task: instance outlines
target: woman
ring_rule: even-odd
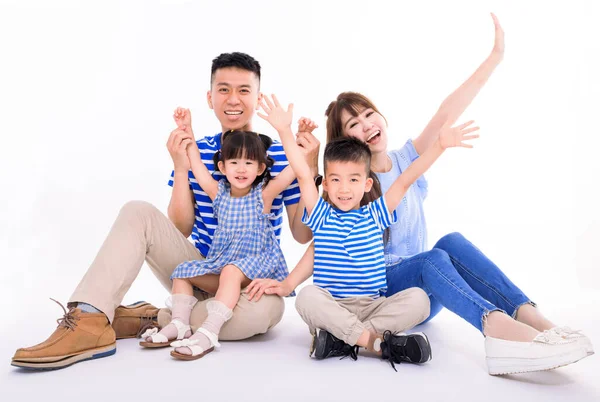
[[[566,327],[558,327],[542,315],[531,300],[503,274],[501,270],[477,248],[459,233],[452,233],[441,238],[429,252],[426,248],[427,240],[423,203],[427,193],[427,182],[422,176],[411,188],[396,211],[400,222],[392,226],[386,246],[388,296],[414,286],[422,287],[429,295],[431,304],[430,320],[444,307],[461,316],[485,335],[489,374],[503,374],[550,369],[571,363],[593,353],[592,345],[587,337]],[[436,114],[418,137],[408,141],[402,149],[387,151],[387,122],[372,102],[362,94],[348,92],[342,93],[327,107],[327,142],[343,136],[355,137],[367,142],[372,153],[371,168],[377,175],[384,193],[396,177],[436,141],[441,127],[445,124],[452,125],[476,96],[503,58],[504,48],[504,33],[496,17],[492,14],[495,26],[495,44],[491,53],[470,78],[444,100]]]

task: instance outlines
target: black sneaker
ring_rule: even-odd
[[[359,346],[352,346],[337,338],[328,332],[324,330],[319,329],[317,333],[313,337],[313,343],[312,343],[309,355],[315,354],[315,358],[319,360],[331,357],[341,356],[341,358],[349,357],[356,361],[359,348]]]
[[[388,331],[383,332],[383,340],[381,343],[382,359],[389,360],[395,371],[395,363],[407,362],[412,363],[424,363],[432,359],[431,350],[427,336],[423,333],[419,333],[396,335]]]

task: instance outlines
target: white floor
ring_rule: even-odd
[[[546,306],[544,312],[555,321],[584,329],[594,343],[599,353],[572,365],[552,371],[499,377],[489,376],[486,371],[482,335],[448,311],[444,311],[431,322],[418,328],[427,333],[432,344],[433,360],[421,366],[405,364],[398,365],[395,373],[389,364],[366,356],[359,356],[359,361],[331,359],[318,361],[308,358],[309,333],[293,307],[293,299],[287,299],[287,310],[282,322],[269,333],[244,342],[226,342],[220,350],[194,362],[180,362],[171,358],[166,350],[142,350],[134,339],[118,341],[118,353],[111,357],[76,364],[68,369],[41,373],[21,371],[9,365],[10,358],[17,347],[38,343],[49,334],[50,328],[30,328],[18,336],[8,333],[8,327],[3,325],[0,358],[5,364],[0,371],[1,400],[84,401],[159,400],[182,400],[189,397],[196,401],[405,401],[409,400],[422,401],[600,401],[600,326],[599,318],[600,293],[580,294],[577,299],[561,306]],[[27,325],[26,317],[16,317],[20,329]],[[44,310],[40,321],[49,322],[54,319]],[[172,383],[177,383],[181,391],[171,392]]]

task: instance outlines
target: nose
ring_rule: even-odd
[[[362,126],[363,132],[367,132],[373,127],[373,123],[370,122],[365,119],[361,119],[360,122],[360,123]]]
[[[239,100],[238,94],[233,91],[232,91],[228,97],[227,102],[227,103],[231,105],[235,105],[239,104],[240,101]]]

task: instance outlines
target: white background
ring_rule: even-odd
[[[0,169],[2,189],[0,204],[0,303],[53,310],[46,297],[66,301],[99,248],[121,206],[130,199],[147,200],[166,212],[171,190],[166,184],[173,165],[164,144],[172,127],[172,110],[179,105],[191,108],[196,136],[213,135],[221,127],[204,100],[209,84],[211,59],[222,52],[243,51],[255,56],[263,66],[262,90],[295,104],[296,117],[309,116],[322,125],[316,134],[324,142],[324,109],[341,90],[357,90],[371,97],[390,123],[390,149],[419,134],[444,98],[471,74],[487,56],[493,45],[493,24],[488,11],[496,12],[506,33],[506,58],[460,121],[474,118],[481,127],[481,137],[474,150],[449,150],[429,172],[430,194],[426,204],[431,247],[445,232],[460,231],[481,248],[538,303],[565,298],[568,293],[600,289],[598,268],[600,227],[597,184],[600,165],[597,155],[599,92],[599,7],[595,2],[451,1],[392,2],[347,1],[195,1],[53,2],[3,1],[0,16],[0,134]],[[124,301],[146,299],[161,305],[166,293],[145,268]],[[292,268],[304,249],[284,231],[282,245]],[[276,137],[276,133],[257,117],[254,128]]]
[[[65,302],[91,262],[123,203],[133,199],[149,200],[165,213],[171,193],[166,183],[173,166],[164,143],[173,127],[172,110],[179,105],[192,108],[197,136],[216,134],[220,126],[205,102],[212,58],[222,52],[243,51],[255,56],[263,66],[262,89],[296,105],[296,117],[308,116],[320,122],[319,139],[325,141],[323,112],[328,104],[340,91],[355,90],[370,96],[389,120],[390,148],[402,147],[406,140],[419,134],[445,97],[467,78],[487,56],[493,45],[493,25],[488,11],[496,12],[506,32],[506,58],[460,121],[475,118],[483,135],[473,150],[449,150],[429,172],[430,192],[426,205],[431,245],[447,232],[460,231],[481,248],[558,323],[584,329],[598,347],[600,228],[598,135],[600,10],[596,1],[308,1],[37,1],[0,1],[0,185],[0,304],[2,308],[0,359],[5,365],[0,378],[2,393],[24,400],[62,400],[83,395],[94,401],[175,397],[169,384],[181,384],[179,393],[212,400],[404,400],[598,400],[598,355],[561,370],[505,378],[487,377],[481,334],[447,311],[424,327],[434,347],[434,360],[422,366],[400,365],[398,374],[375,359],[313,361],[305,356],[310,337],[288,298],[285,319],[266,335],[243,342],[227,342],[223,349],[191,365],[174,361],[166,352],[141,352],[136,340],[119,341],[116,357],[76,365],[71,369],[30,376],[7,365],[16,348],[42,341],[50,334],[60,310],[48,297]],[[146,299],[160,306],[167,294],[144,267],[124,302]],[[286,231],[281,243],[292,268],[304,249]],[[276,136],[258,117],[254,129]]]

